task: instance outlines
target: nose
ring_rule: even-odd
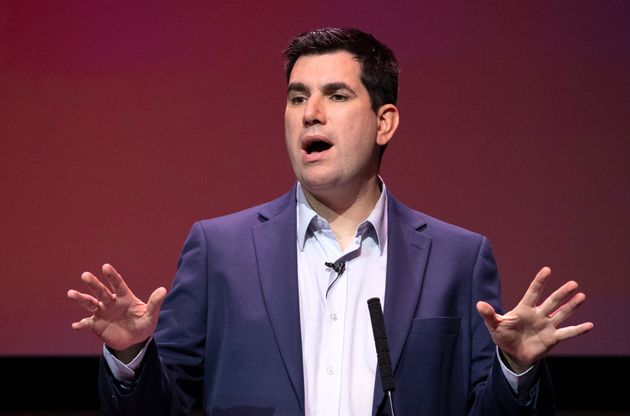
[[[311,95],[308,99],[304,108],[303,118],[303,122],[305,126],[309,126],[317,124],[326,124],[326,118],[325,109],[322,100],[322,98],[316,95]]]

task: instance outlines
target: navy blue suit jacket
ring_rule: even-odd
[[[304,415],[304,389],[298,295],[296,237],[296,203],[294,190],[272,202],[234,214],[194,224],[184,245],[172,287],[163,305],[154,339],[150,344],[137,380],[131,391],[120,390],[102,360],[99,382],[103,414],[130,415],[185,415],[200,399],[205,415]],[[397,389],[393,395],[396,415],[507,415],[552,414],[551,384],[544,364],[539,366],[536,384],[524,402],[515,397],[503,375],[496,357],[495,347],[475,307],[477,300],[485,300],[501,311],[499,281],[494,259],[487,240],[482,236],[445,223],[399,204],[390,193],[388,197],[388,257],[384,313]],[[373,399],[374,414],[385,399],[378,374]]]

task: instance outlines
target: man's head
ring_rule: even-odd
[[[396,104],[398,92],[398,79],[399,71],[397,59],[393,53],[388,47],[377,40],[372,35],[356,29],[344,28],[325,28],[302,33],[292,40],[284,52],[286,77],[288,82],[294,65],[299,57],[309,55],[318,55],[341,51],[348,51],[361,65],[361,80],[368,91],[371,100],[372,110],[377,111],[383,104]]]
[[[308,193],[328,202],[346,200],[351,205],[353,196],[375,191],[378,187],[378,172],[383,151],[396,130],[398,123],[398,112],[393,102],[396,98],[397,66],[390,50],[375,40],[372,36],[355,30],[343,29],[325,29],[300,35],[292,41],[287,49],[287,101],[285,111],[285,138],[290,159],[297,178]]]

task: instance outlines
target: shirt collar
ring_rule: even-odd
[[[317,229],[329,228],[328,222],[317,214],[310,205],[304,194],[300,183],[298,181],[296,190],[297,210],[297,239],[300,250],[304,250],[305,241],[309,236],[312,222]],[[361,230],[367,225],[374,230],[376,241],[379,247],[380,253],[382,256],[387,237],[387,196],[386,187],[380,175],[378,179],[381,186],[381,194],[374,207],[365,221],[360,224],[358,229]]]

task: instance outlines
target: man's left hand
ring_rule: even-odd
[[[553,293],[539,305],[537,304],[551,271],[549,267],[543,267],[536,275],[522,299],[514,309],[502,315],[496,313],[493,307],[487,303],[480,300],[476,305],[477,309],[484,321],[495,343],[504,354],[508,364],[515,373],[521,373],[547,354],[557,343],[583,334],[591,330],[594,325],[590,322],[560,328],[559,325],[565,320],[582,304],[586,297],[584,293],[578,291],[578,284],[574,281],[568,281]]]

